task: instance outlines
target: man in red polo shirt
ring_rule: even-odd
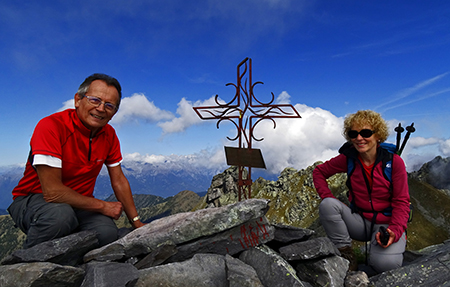
[[[108,123],[117,111],[121,101],[121,86],[115,78],[102,74],[93,74],[82,83],[74,97],[75,108],[56,113],[44,118],[37,124],[30,142],[31,149],[23,177],[12,192],[14,201],[8,209],[10,214],[18,227],[28,235],[24,247],[27,248],[48,240],[65,236],[80,230],[96,230],[100,245],[105,245],[117,239],[117,228],[113,220],[119,218],[123,210],[135,229],[143,225],[138,216],[129,184],[121,169],[122,156],[120,150],[120,144],[114,129]],[[96,180],[104,163],[107,167],[113,189],[118,202],[107,202],[94,198],[93,193]]]

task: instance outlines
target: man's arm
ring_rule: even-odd
[[[125,213],[130,221],[138,215],[132,195],[131,189],[128,181],[123,173],[122,169],[120,164],[113,167],[108,167],[108,170],[113,190],[118,201],[122,203]],[[133,227],[136,228],[140,227],[144,225],[140,220],[136,220],[138,221],[132,222]]]
[[[47,202],[62,203],[68,204],[75,208],[96,212],[100,213],[118,220],[122,212],[122,204],[119,202],[107,202],[91,197],[83,196],[72,189],[66,186],[62,183],[61,170],[60,168],[56,168],[45,165],[35,165],[36,169],[42,188],[44,198]]]

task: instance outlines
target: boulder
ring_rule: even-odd
[[[225,258],[227,270],[227,279],[229,283],[229,287],[264,287],[259,278],[254,268],[244,263],[240,260],[233,257],[229,255],[226,255]]]
[[[83,280],[85,272],[82,268],[78,268],[70,266],[64,266],[48,262],[37,262],[35,263],[19,263],[17,264],[0,266],[0,286],[4,286],[37,287],[58,286],[76,287],[80,285]]]
[[[289,261],[300,260],[307,260],[326,257],[332,255],[340,255],[339,251],[331,241],[328,237],[320,237],[316,238],[302,242],[297,242],[283,247],[279,249],[280,255],[285,259]]]
[[[212,253],[224,255],[234,255],[242,251],[270,241],[274,238],[274,229],[268,222],[265,216],[252,220],[233,228],[216,234],[212,236],[204,237],[189,243],[177,246],[178,252],[166,262],[171,262],[182,261],[190,258],[197,253]]]
[[[243,262],[253,267],[256,271],[260,279],[264,286],[303,286],[308,286],[297,277],[296,272],[292,267],[292,266],[273,250],[266,246],[263,245],[259,247],[252,248],[243,252],[239,257]]]
[[[300,279],[310,283],[314,286],[329,286],[336,287],[344,285],[344,280],[348,271],[349,261],[339,256],[332,256],[320,259],[316,259],[305,261],[295,264],[295,269]]]
[[[52,240],[38,244],[30,248],[17,250],[2,260],[1,264],[4,265],[29,262],[50,262],[62,265],[66,265],[75,266],[83,262],[83,256],[89,251],[99,246],[95,231],[82,231],[77,233],[72,234],[65,237]]]
[[[118,260],[149,253],[162,244],[182,244],[204,236],[209,236],[240,225],[247,222],[264,216],[268,208],[268,201],[260,199],[251,199],[234,204],[222,207],[199,210],[195,212],[180,213],[154,221],[140,228],[135,230],[114,242],[100,248],[90,251],[84,258],[85,262],[95,259],[99,261]]]
[[[421,255],[421,256],[409,264],[400,268],[384,272],[370,278],[370,282],[371,286],[442,286],[450,286],[450,276],[449,272],[450,268],[450,240],[447,241],[439,245],[430,247],[417,253]]]
[[[314,231],[309,229],[300,228],[292,226],[286,225],[277,224],[273,224],[274,228],[275,228],[274,239],[272,239],[276,242],[283,243],[289,243],[295,241],[301,241],[306,240],[311,237],[314,233]]]
[[[360,271],[352,271],[347,274],[347,275],[345,279],[345,283],[344,286],[347,287],[368,287],[370,282],[369,281],[368,275],[364,272]]]
[[[85,269],[86,274],[82,283],[80,287],[93,287],[91,286],[100,287],[125,286],[131,283],[136,281],[139,277],[138,269],[132,265],[127,263],[107,262],[90,262],[86,264]]]
[[[182,262],[171,263],[142,270],[139,271],[139,278],[134,287],[155,286],[166,286],[189,287],[195,286],[198,287],[208,287],[212,286],[221,287],[228,287],[229,285],[227,279],[225,257],[221,255],[211,254],[196,254],[193,258]]]

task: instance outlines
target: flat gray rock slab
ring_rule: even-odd
[[[205,236],[209,236],[240,225],[250,220],[264,216],[268,208],[268,200],[258,199],[251,199],[222,207],[205,209],[194,212],[180,213],[154,221],[132,232],[112,243],[103,247],[93,250],[86,254],[84,258],[85,263],[94,260],[103,261],[114,260],[120,260],[125,258],[149,253],[162,244],[167,244],[178,245]]]
[[[227,287],[229,286],[227,278],[225,257],[221,255],[209,254],[197,254],[192,259],[182,262],[172,263],[141,270],[139,272],[140,276],[136,283],[135,287],[159,286],[194,287],[209,287],[213,286],[218,287]]]
[[[52,263],[44,262],[39,262],[35,263],[22,263],[11,265],[0,266],[0,286],[40,287],[49,286],[56,286],[79,287],[82,281],[85,273],[83,269],[70,266],[64,266]]]

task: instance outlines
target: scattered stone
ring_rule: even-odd
[[[114,242],[100,248],[90,251],[84,258],[85,262],[92,260],[104,261],[111,260],[118,260],[127,257],[136,256],[149,253],[161,244],[173,244],[178,245],[205,236],[209,236],[240,225],[251,220],[264,216],[268,208],[268,201],[261,199],[250,199],[234,204],[216,208],[204,209],[193,212],[180,213],[167,217],[156,220],[135,230]],[[115,258],[111,251],[117,253]]]
[[[1,263],[3,265],[30,262],[51,262],[57,264],[64,265],[75,266],[83,262],[83,256],[89,251],[99,246],[95,231],[82,231],[67,236],[38,244],[30,248],[17,250],[5,258]]]
[[[296,272],[291,265],[275,252],[266,246],[262,245],[262,246],[249,249],[243,252],[239,257],[243,262],[253,267],[256,271],[260,279],[264,286],[290,286],[294,287],[301,286],[308,286],[297,277]]]
[[[270,241],[274,238],[274,229],[268,222],[265,216],[252,220],[251,220],[234,228],[224,231],[213,236],[205,237],[187,244],[179,245],[177,254],[171,257],[167,262],[179,262],[190,258],[197,253],[211,253],[225,255],[227,254],[234,255],[244,250],[255,247]]]
[[[135,281],[139,278],[139,274],[137,269],[133,265],[125,263],[107,262],[91,262],[86,264],[85,268],[86,272],[85,277],[80,287],[92,287],[90,286],[101,287],[125,286],[128,284]]]
[[[37,262],[35,263],[21,263],[10,265],[0,266],[0,286],[40,287],[53,286],[79,287],[83,279],[85,272],[83,269],[70,266],[64,266],[48,262]]]
[[[163,245],[156,248],[156,249],[151,252],[141,260],[136,263],[135,266],[138,269],[142,269],[152,267],[159,265],[164,262],[169,258],[174,255],[178,253],[177,247],[174,245]]]
[[[140,275],[134,287],[158,286],[197,287],[208,287],[212,286],[221,287],[228,287],[229,285],[227,279],[225,258],[221,255],[211,254],[196,254],[193,258],[183,262],[172,263],[141,270],[139,271]]]
[[[229,255],[226,255],[225,258],[227,270],[227,278],[229,282],[229,287],[264,287],[259,278],[254,268],[244,263],[240,260],[233,257]]]
[[[348,269],[349,261],[339,256],[332,256],[321,259],[318,259],[303,261],[295,265],[295,269],[297,272],[297,274],[301,280],[308,282],[315,286],[333,286],[337,287],[344,286],[344,280],[346,276]]]
[[[370,278],[370,282],[371,286],[425,286],[450,286],[450,276],[449,272],[450,268],[450,241],[447,240],[444,244],[432,247],[425,251],[423,256],[406,266],[379,274]]]
[[[291,226],[285,225],[274,224],[275,229],[274,240],[275,241],[282,243],[289,243],[294,241],[298,242],[299,241],[303,241],[309,239],[314,233],[314,231],[309,229],[299,228]]]
[[[321,237],[320,238],[316,238],[302,242],[297,242],[284,247],[280,248],[279,252],[283,258],[289,261],[298,260],[307,260],[324,257],[332,255],[340,255],[338,250],[328,237]]]
[[[368,287],[369,285],[369,279],[366,273],[361,271],[352,271],[348,273],[346,278],[345,279],[344,287]]]

